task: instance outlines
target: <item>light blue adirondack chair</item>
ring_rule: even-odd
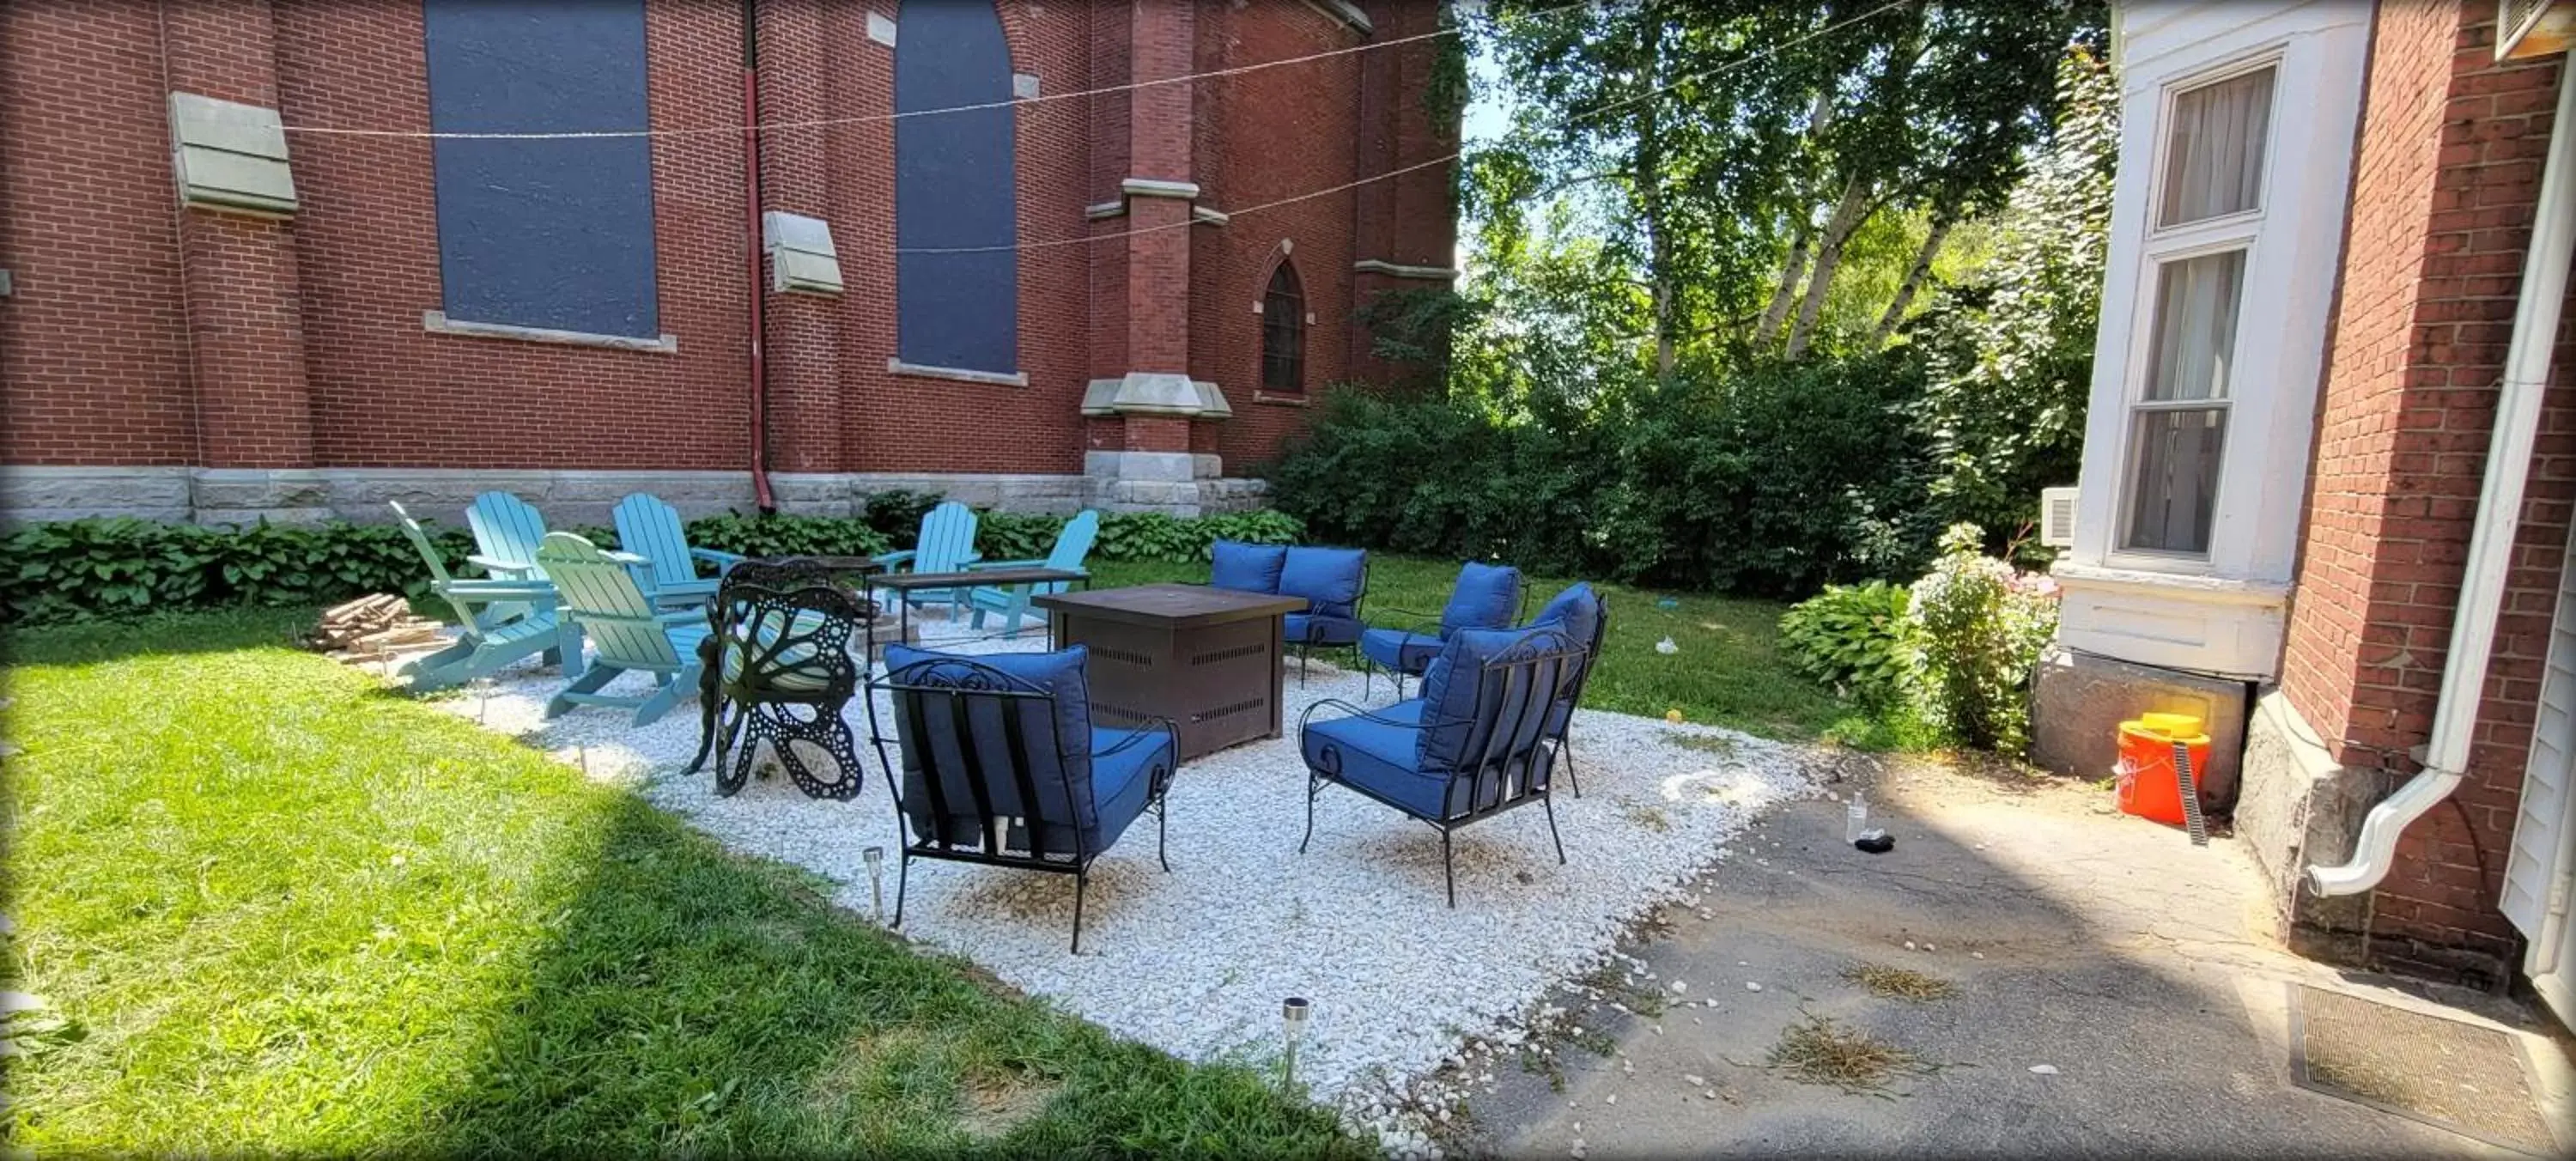
[[[974,548],[979,520],[972,508],[957,500],[944,500],[924,515],[915,548],[880,555],[877,560],[890,570],[901,570],[921,574],[964,572],[981,557]],[[904,594],[906,602],[916,608],[941,604],[957,606],[961,599],[956,589],[917,590]]]
[[[973,628],[982,629],[988,612],[1001,615],[1006,637],[1016,637],[1034,594],[1063,592],[1071,583],[1060,581],[1002,586],[977,586],[961,594],[961,605],[972,612]],[[1066,522],[1047,557],[1043,559],[979,562],[971,566],[971,570],[1031,567],[1081,571],[1097,537],[1100,516],[1096,511],[1084,510]]]
[[[534,557],[547,529],[540,511],[513,493],[496,490],[479,494],[467,511],[467,521],[476,541],[478,551],[467,558],[493,577],[505,579],[541,579]]]
[[[684,698],[698,692],[701,670],[698,647],[710,631],[703,611],[663,609],[653,599],[646,559],[631,553],[605,551],[572,532],[552,532],[540,544],[535,561],[553,581],[566,612],[592,641],[597,653],[585,671],[548,702],[547,716],[558,716],[578,705],[632,707],[637,727],[658,720]],[[658,688],[646,696],[617,696],[598,692],[610,682],[630,670],[651,673]]]
[[[557,613],[554,586],[540,579],[457,579],[450,576],[440,555],[421,526],[398,502],[390,504],[406,533],[421,554],[432,576],[431,589],[454,609],[461,631],[456,642],[434,653],[410,660],[397,673],[415,693],[447,688],[489,674],[533,654],[544,653],[548,662],[561,662],[568,675],[581,672],[580,638]]]
[[[745,559],[741,555],[689,546],[680,516],[672,506],[647,492],[626,495],[613,510],[613,520],[622,550],[642,557],[649,563],[658,601],[664,605],[702,604],[713,598],[721,579],[698,577],[695,565],[700,559],[716,565],[720,572]]]

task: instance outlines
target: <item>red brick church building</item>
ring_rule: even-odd
[[[623,492],[650,488],[687,508],[842,513],[868,491],[912,486],[1016,507],[1217,510],[1254,499],[1243,471],[1272,454],[1328,383],[1390,377],[1359,315],[1381,293],[1444,285],[1453,275],[1455,118],[1425,99],[1445,46],[1434,4],[1396,0],[21,0],[0,10],[0,519],[114,513],[197,520],[379,518],[388,497],[443,507],[486,487],[512,487],[572,520],[594,519]]]

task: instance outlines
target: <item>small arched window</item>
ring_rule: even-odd
[[[1303,344],[1305,335],[1306,313],[1300,280],[1290,264],[1284,261],[1277,266],[1263,296],[1262,353],[1262,389],[1274,392],[1303,392]]]

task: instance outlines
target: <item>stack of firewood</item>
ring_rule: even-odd
[[[404,653],[431,650],[446,644],[438,622],[414,615],[404,597],[378,593],[325,610],[315,628],[306,637],[307,646],[343,662],[384,661]]]

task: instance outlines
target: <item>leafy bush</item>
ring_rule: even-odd
[[[1917,361],[1878,356],[1767,365],[1737,375],[1691,370],[1666,383],[1608,385],[1586,401],[1545,397],[1509,403],[1332,392],[1308,436],[1288,450],[1272,472],[1276,501],[1323,539],[1423,555],[1504,558],[1540,571],[1672,587],[1804,595],[1826,582],[1913,576],[1927,556],[1933,528],[1919,513],[1928,468],[1908,412],[1923,390]]]
[[[863,501],[861,517],[865,523],[892,542],[909,545],[916,540],[922,517],[945,498],[941,493],[896,490],[873,493]]]
[[[1912,661],[1908,678],[1914,701],[1926,721],[1961,744],[2019,754],[2027,740],[2028,712],[2026,691],[2039,655],[2057,626],[2057,602],[2047,578],[2017,572],[2008,562],[1981,554],[1983,531],[1965,523],[1952,526],[1941,538],[1942,554],[1930,573],[1913,584],[1908,607]]]
[[[417,551],[398,527],[389,525],[276,526],[262,523],[238,530],[118,518],[45,523],[19,527],[0,540],[11,570],[0,576],[0,622],[40,622],[76,620],[162,608],[240,604],[332,603],[371,591],[412,592],[428,580]],[[464,573],[472,539],[463,529],[431,527],[431,536],[452,571]]]
[[[1042,558],[1052,549],[1064,522],[1065,517],[1036,513],[1024,513],[979,509],[976,548],[985,560],[1013,560]],[[908,533],[905,539],[908,544],[915,536]]]
[[[1909,590],[1880,580],[1854,586],[1828,586],[1823,593],[1791,608],[1780,620],[1780,641],[1795,668],[1808,677],[1866,705],[1888,708],[1904,697],[1908,664]]]
[[[865,519],[829,517],[764,516],[730,513],[688,521],[684,529],[691,545],[749,556],[772,556],[798,554],[839,555],[872,555],[892,550],[890,539]],[[914,533],[906,532],[905,542],[910,543]]]

